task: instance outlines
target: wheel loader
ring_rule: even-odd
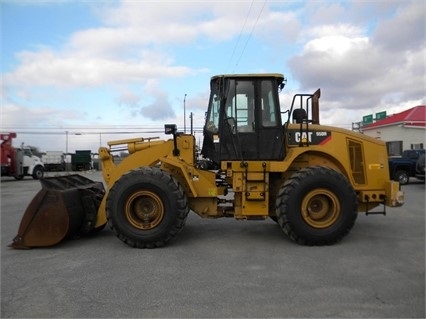
[[[285,83],[283,74],[232,74],[212,76],[210,84],[210,97],[205,119],[203,145],[199,154],[194,135],[179,132],[175,124],[165,124],[165,134],[170,135],[168,140],[141,137],[108,142],[108,147],[100,147],[99,152],[104,182],[96,182],[79,175],[72,175],[41,179],[42,188],[30,203],[23,216],[17,235],[10,246],[14,248],[29,248],[55,245],[67,238],[95,233],[108,224],[118,238],[131,247],[142,248],[154,248],[164,246],[183,229],[188,213],[192,211],[204,218],[232,217],[238,220],[263,220],[270,218],[295,242],[305,245],[330,245],[339,241],[350,232],[359,213],[374,214],[386,214],[386,206],[395,207],[404,204],[404,195],[398,183],[390,179],[386,146],[384,142],[349,130],[320,124],[319,89],[314,94],[295,94],[289,111],[281,112],[279,94]],[[129,155],[117,165],[114,161],[114,152],[128,151]]]

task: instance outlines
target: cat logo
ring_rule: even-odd
[[[307,144],[318,145],[322,145],[330,141],[332,136],[330,131],[306,131],[294,130],[290,130],[288,131],[289,137],[289,145],[299,145],[300,143]]]

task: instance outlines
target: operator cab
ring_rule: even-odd
[[[282,160],[284,156],[284,129],[282,124],[278,93],[284,86],[284,76],[280,74],[264,74],[260,75],[224,75],[211,77],[211,91],[204,129],[204,138],[202,152],[203,156],[208,158],[217,164],[224,160]]]

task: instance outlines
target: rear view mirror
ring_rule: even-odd
[[[172,134],[174,135],[177,131],[177,125],[175,124],[165,124],[165,131],[164,131],[166,135],[170,135]]]

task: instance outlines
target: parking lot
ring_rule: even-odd
[[[66,241],[56,247],[27,250],[15,250],[7,247],[17,232],[23,212],[40,187],[39,182],[27,177],[21,181],[2,178],[1,187],[1,318],[39,317],[50,318],[85,318],[198,317],[234,318],[239,317],[369,317],[425,318],[425,183],[415,181],[403,187],[407,203],[401,208],[388,208],[386,216],[360,214],[353,230],[341,243],[332,246],[318,247],[300,246],[289,240],[273,220],[259,221],[237,221],[233,219],[204,220],[192,213],[188,218],[185,228],[168,246],[158,249],[132,249],[117,239],[108,228],[89,238]],[[84,175],[95,180],[101,180],[101,173],[95,172]]]

